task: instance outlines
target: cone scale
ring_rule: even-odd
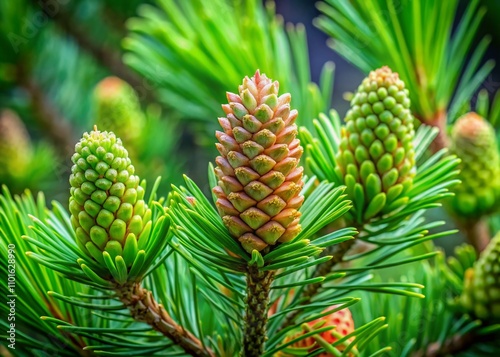
[[[240,86],[238,94],[227,92],[228,104],[222,106],[226,116],[218,119],[223,131],[217,131],[216,136],[219,142],[216,146],[220,154],[216,160],[215,173],[218,179],[218,185],[213,190],[217,198],[216,205],[224,223],[231,235],[250,253],[254,250],[265,251],[278,244],[291,241],[300,231],[298,210],[304,199],[300,192],[303,186],[302,176],[303,168],[298,166],[303,150],[297,137],[297,128],[294,123],[297,117],[297,111],[290,109],[291,94],[278,95],[279,84],[257,71],[252,78],[246,77]]]
[[[361,224],[384,213],[388,213],[404,205],[408,200],[405,194],[411,186],[415,171],[415,154],[412,142],[414,136],[413,119],[410,109],[409,93],[400,77],[386,66],[370,73],[359,86],[351,102],[351,107],[345,118],[345,125],[342,129],[340,147],[336,159],[337,164],[336,171],[347,187],[346,192],[354,204],[354,220]]]

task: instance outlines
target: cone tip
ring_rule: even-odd
[[[493,131],[493,128],[490,129],[491,124],[481,116],[475,112],[468,112],[457,119],[457,120],[454,126],[454,131],[456,135],[463,137],[474,138],[480,135],[484,132]]]

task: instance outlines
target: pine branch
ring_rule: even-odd
[[[478,336],[472,333],[468,333],[466,334],[458,335],[454,335],[445,340],[442,344],[438,342],[431,343],[427,348],[418,351],[412,354],[412,357],[443,357],[451,355],[455,355],[460,352],[464,351],[471,347],[473,344],[478,343]]]
[[[271,284],[274,278],[275,271],[261,271],[256,267],[250,267],[247,273],[247,296],[246,309],[244,321],[244,338],[242,356],[247,357],[257,357],[262,355],[264,351],[264,345],[267,338],[266,327],[268,316],[268,311],[269,295]]]
[[[170,316],[163,306],[156,301],[152,295],[151,291],[144,288],[138,283],[132,283],[118,287],[116,291],[120,299],[129,310],[136,321],[148,323],[155,330],[161,333],[175,342],[185,350],[190,356],[215,357],[214,352],[203,344],[197,337],[177,324]]]
[[[61,6],[55,15],[49,17],[65,32],[75,39],[76,42],[91,55],[102,65],[110,70],[114,74],[127,82],[135,88],[144,88],[145,84],[142,78],[128,68],[121,60],[121,55],[118,51],[114,51],[108,47],[101,45],[88,36],[88,32],[78,26],[76,22],[68,11]],[[36,7],[40,7],[44,9],[48,6],[45,1],[41,1],[31,0],[32,4]],[[141,93],[144,99],[151,101],[154,96],[152,92],[143,90]]]
[[[355,241],[354,239],[350,239],[334,246],[328,249],[325,255],[332,255],[332,259],[324,263],[319,265],[314,273],[313,278],[317,277],[324,276],[331,272],[334,266],[342,262],[343,258],[349,249],[353,246]],[[309,284],[304,290],[302,298],[306,300],[302,302],[302,305],[306,305],[310,303],[312,298],[316,295],[322,286],[322,283]],[[294,320],[300,312],[300,310],[296,310],[287,316],[282,325],[281,329],[285,328],[294,324]]]
[[[21,84],[27,91],[31,98],[31,106],[34,112],[34,116],[40,127],[50,138],[53,143],[59,150],[61,157],[70,157],[73,153],[74,143],[73,136],[74,138],[73,132],[69,124],[58,112],[54,106],[47,97],[42,88],[27,74],[22,65],[19,65],[19,80]]]
[[[484,217],[479,217],[481,218],[474,219],[454,218],[457,226],[460,230],[465,236],[468,243],[472,245],[478,253],[482,252],[488,244],[491,238],[490,231],[488,225],[487,219]]]
[[[449,147],[449,138],[447,132],[447,112],[444,110],[440,110],[433,115],[432,118],[419,118],[420,122],[426,123],[439,129],[439,133],[431,144],[430,148],[433,153],[435,153],[444,148]]]
[[[123,18],[107,4],[103,2],[103,6],[102,11],[103,16],[112,28],[122,37],[126,36],[127,32],[127,30],[125,24],[126,18]]]

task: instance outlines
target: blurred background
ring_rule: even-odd
[[[3,1],[0,7],[0,181],[17,194],[27,188],[34,191],[43,190],[48,198],[66,201],[69,190],[67,179],[71,166],[70,158],[75,144],[80,136],[97,124],[99,129],[115,131],[123,139],[135,164],[137,173],[151,182],[158,174],[163,177],[161,189],[166,193],[171,183],[180,183],[184,172],[208,191],[207,164],[216,157],[213,134],[218,125],[217,116],[223,114],[219,104],[224,102],[224,90],[235,91],[243,75],[252,75],[255,67],[281,80],[285,89],[306,86],[310,80],[322,89],[322,82],[334,80],[334,90],[323,95],[321,103],[307,108],[307,97],[294,99],[300,106],[301,124],[307,126],[318,113],[333,107],[343,116],[348,108],[347,93],[355,90],[365,74],[327,46],[328,36],[312,24],[320,13],[312,0],[276,0],[261,6],[266,13],[252,13],[248,32],[240,34],[242,44],[223,40],[232,36],[230,24],[244,17],[226,8],[217,8],[218,15],[205,8],[199,13],[188,13],[201,5],[200,1],[179,1],[57,0]],[[487,11],[474,39],[474,47],[488,33],[492,40],[481,62],[500,57],[500,26],[495,14],[500,12],[499,1],[481,0]],[[276,51],[250,59],[237,51],[248,49],[245,42],[269,35]],[[496,66],[478,88],[486,90],[491,98],[500,86],[500,70]],[[286,83],[287,74],[278,73],[289,52],[293,54],[290,61],[297,78]],[[291,48],[279,48],[284,27],[293,43]],[[456,9],[458,20],[470,1],[461,0]],[[268,23],[262,23],[269,15],[274,17]],[[248,6],[248,12],[256,11],[253,4]],[[245,2],[234,1],[245,9]]]
[[[500,0],[494,0],[283,0],[11,0],[0,1],[0,183],[16,194],[28,189],[34,192],[43,191],[48,201],[57,200],[67,207],[72,153],[79,138],[94,127],[115,132],[123,141],[139,176],[147,180],[149,188],[158,176],[162,177],[159,194],[166,197],[172,184],[181,185],[185,173],[210,195],[207,171],[217,155],[214,132],[221,129],[216,117],[225,115],[220,104],[227,103],[225,91],[236,92],[244,76],[252,76],[257,69],[280,82],[280,92],[292,93],[292,106],[300,111],[297,123],[314,133],[313,119],[333,108],[342,119],[349,107],[349,99],[369,70],[388,65],[404,79],[409,89],[415,121],[442,127],[448,134],[461,114],[474,110],[486,119],[482,122],[492,133],[489,147],[478,155],[461,158],[471,161],[468,178],[461,185],[474,193],[456,206],[469,208],[463,215],[448,200],[446,208],[433,208],[426,211],[428,222],[446,221],[434,231],[460,228],[460,232],[435,241],[449,253],[465,239],[472,243],[490,239],[500,228],[500,177],[491,177],[499,168],[485,153],[500,152],[500,68],[497,64],[500,58]],[[418,340],[425,334],[422,326],[430,326],[443,340],[446,335],[438,330],[452,320],[419,305],[396,305],[383,294],[367,295],[368,311],[362,319],[369,321],[388,305],[399,323],[386,338],[392,343],[396,337],[407,343],[402,330],[411,322],[418,326]],[[446,299],[441,293],[448,281],[441,278],[440,264],[433,273],[418,262],[403,269],[386,268],[380,281],[424,281],[439,292],[424,301],[442,306]],[[412,257],[435,249],[428,241],[402,253]],[[423,155],[426,159],[441,149],[454,149],[449,141]],[[481,148],[485,137],[479,135],[477,147]],[[421,311],[425,324],[415,318]],[[411,55],[397,49],[407,46]]]

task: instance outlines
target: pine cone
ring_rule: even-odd
[[[334,329],[319,334],[320,337],[330,344],[332,344],[341,338],[353,332],[355,328],[353,319],[349,309],[346,308],[307,323],[312,329],[324,327],[335,326]],[[289,346],[288,348],[308,348],[309,353],[321,348],[312,336],[301,340]],[[284,343],[286,343],[298,337],[305,332],[291,334],[285,338]],[[314,356],[323,357],[329,357],[334,356],[329,353],[325,352]],[[342,344],[335,347],[340,353],[345,349],[346,345]],[[293,355],[281,351],[278,355],[280,357],[288,357]],[[324,310],[326,311],[335,309],[338,305],[336,305]],[[355,354],[350,353],[349,356],[353,356]],[[352,340],[352,337],[348,342],[349,344]]]
[[[72,156],[73,165],[70,180],[71,187],[70,192],[69,207],[71,214],[71,221],[76,233],[77,243],[81,250],[104,266],[103,251],[108,252],[114,261],[116,256],[122,256],[127,266],[131,266],[141,245],[141,235],[148,236],[146,232],[150,229],[151,213],[144,201],[144,188],[139,185],[139,177],[133,174],[135,170],[121,141],[113,132],[99,132],[95,127],[93,132],[84,134],[81,140],[75,146],[76,153]]]
[[[455,154],[461,159],[459,178],[462,182],[454,188],[455,195],[451,200],[452,209],[459,215],[467,217],[478,217],[491,213],[500,207],[500,157],[498,151],[494,128],[478,114],[471,112],[458,119],[453,128],[451,136],[451,152]]]
[[[22,175],[22,174],[26,169],[31,159],[32,153],[31,141],[25,126],[18,116],[13,112],[9,110],[3,110],[0,114],[0,178],[14,178]]]
[[[116,77],[107,77],[98,83],[95,90],[95,99],[97,108],[96,119],[96,125],[102,129],[114,132],[128,146],[133,148],[136,144],[142,130],[145,124],[145,119],[137,96],[133,88],[126,82]]]
[[[227,117],[218,119],[224,131],[215,133],[219,141],[216,145],[221,155],[217,157],[215,173],[219,180],[214,192],[217,197],[216,205],[224,223],[232,236],[236,238],[247,252],[251,253],[254,249],[261,251],[270,245],[291,241],[300,232],[299,215],[298,210],[304,199],[300,194],[303,184],[302,178],[303,168],[298,166],[303,150],[297,137],[297,128],[294,123],[298,114],[296,110],[290,110],[290,94],[284,94],[278,97],[279,82],[271,80],[257,71],[252,78],[245,77],[243,83],[239,88],[239,94],[227,93],[229,104],[222,105]]]
[[[500,321],[500,232],[498,232],[488,245],[472,268],[467,269],[465,274],[464,289],[460,298],[460,302],[463,307],[471,312],[480,319],[487,320]]]
[[[385,66],[370,73],[368,77],[363,80],[351,102],[351,107],[345,118],[346,126],[342,128],[340,150],[336,157],[337,165],[337,174],[344,179],[344,183],[347,187],[346,192],[354,204],[354,212],[358,222],[362,223],[382,213],[387,213],[405,204],[408,200],[404,193],[411,187],[413,178],[416,172],[413,146],[412,141],[414,137],[413,119],[410,109],[410,103],[409,94],[403,82],[398,75]]]

